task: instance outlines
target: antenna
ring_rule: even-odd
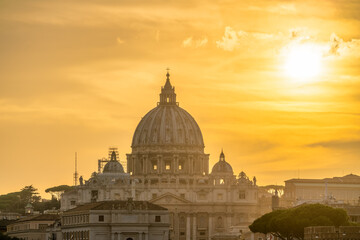
[[[73,176],[74,178],[74,186],[77,186],[78,179],[77,164],[77,152],[75,152],[75,171]]]

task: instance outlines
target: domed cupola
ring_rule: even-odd
[[[117,161],[116,157],[116,153],[114,150],[111,154],[111,160],[107,163],[106,164],[103,169],[103,173],[124,173],[124,171],[123,167],[120,162]]]
[[[212,174],[229,174],[233,175],[233,170],[231,166],[228,162],[225,161],[225,156],[223,152],[223,150],[220,155],[219,161],[213,166],[212,170]]]
[[[201,176],[207,175],[209,171],[209,155],[204,153],[204,143],[201,131],[196,121],[187,111],[180,107],[176,99],[175,87],[173,87],[170,81],[170,75],[167,71],[165,85],[161,87],[160,100],[155,108],[149,111],[140,121],[134,133],[131,146],[132,150],[131,154],[127,154],[127,171],[134,176],[147,178],[149,175],[164,176],[164,182],[170,174],[176,177],[187,175],[192,177],[196,175]]]
[[[156,149],[160,146],[164,149],[164,147],[172,150],[177,149],[181,149],[185,151],[203,151],[204,147],[203,137],[200,128],[192,116],[188,112],[181,108],[176,100],[175,87],[172,86],[170,82],[170,75],[167,71],[165,85],[161,88],[160,99],[157,106],[146,114],[139,123],[133,135],[132,146],[133,153],[146,148],[147,150]]]

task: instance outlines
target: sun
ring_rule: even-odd
[[[316,80],[315,76],[318,76],[321,72],[321,68],[322,68],[321,64],[322,56],[321,51],[315,45],[307,44],[298,44],[290,46],[286,49],[285,54],[285,58],[284,69],[287,76],[291,77],[295,81],[304,83],[308,82],[312,82]]]

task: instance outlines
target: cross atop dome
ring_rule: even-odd
[[[170,74],[169,73],[170,69],[169,68],[165,69],[167,70],[166,78],[166,82],[164,86],[164,89],[171,89],[172,87],[171,83],[170,82]]]
[[[176,100],[175,87],[172,86],[170,82],[170,77],[169,68],[167,68],[166,80],[165,84],[161,89],[160,97],[160,101],[159,104],[162,105],[177,105]]]

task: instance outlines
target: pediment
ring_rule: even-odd
[[[171,193],[166,193],[162,195],[161,195],[156,198],[152,199],[150,202],[152,203],[161,205],[162,204],[187,204],[191,203],[190,201],[175,195]]]

